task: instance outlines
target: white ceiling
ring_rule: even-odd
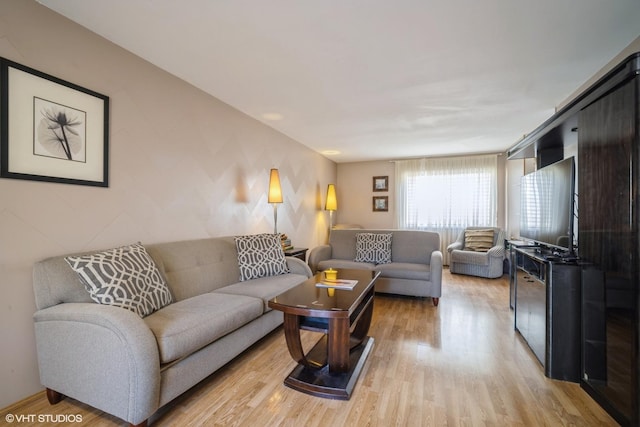
[[[640,1],[632,0],[181,0],[37,0],[48,7],[337,162],[505,151],[553,114],[555,107],[640,35]],[[340,154],[326,154],[329,149]]]

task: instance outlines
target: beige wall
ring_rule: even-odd
[[[297,246],[313,247],[325,241],[329,217],[321,210],[327,184],[336,180],[336,164],[283,135],[269,128],[30,0],[1,0],[0,5],[0,56],[110,96],[110,162],[111,184],[108,189],[0,178],[0,338],[0,407],[4,407],[41,389],[38,376],[32,316],[35,310],[31,278],[32,263],[45,257],[76,251],[109,247],[139,241],[147,243],[214,236],[273,231],[273,211],[266,199],[269,168],[280,168],[285,202],[278,210],[279,231],[286,232]]]
[[[342,163],[338,164],[336,190],[338,201],[338,209],[334,223],[339,224],[358,224],[365,228],[380,229],[395,228],[395,167],[394,163],[387,161],[373,161],[371,162],[364,162]],[[371,199],[375,196],[389,196],[389,212],[373,212],[373,203]],[[389,176],[389,192],[373,192],[373,176]]]

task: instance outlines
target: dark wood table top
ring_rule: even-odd
[[[269,307],[286,313],[304,316],[322,317],[327,318],[346,317],[350,316],[360,303],[366,294],[374,285],[375,280],[380,273],[366,270],[337,269],[337,279],[344,279],[357,280],[358,282],[352,289],[328,288],[315,286],[325,278],[322,271],[301,284],[268,301]],[[332,293],[330,289],[336,289]]]

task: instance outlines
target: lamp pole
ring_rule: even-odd
[[[278,234],[277,229],[277,209],[278,205],[277,203],[273,203],[274,217],[274,234]]]

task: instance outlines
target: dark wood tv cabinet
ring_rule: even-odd
[[[515,249],[516,266],[515,328],[520,333],[544,368],[545,375],[550,378],[576,382],[580,381],[580,362],[581,358],[580,333],[581,321],[580,266],[573,260],[568,261],[541,253],[539,248],[521,247]]]

